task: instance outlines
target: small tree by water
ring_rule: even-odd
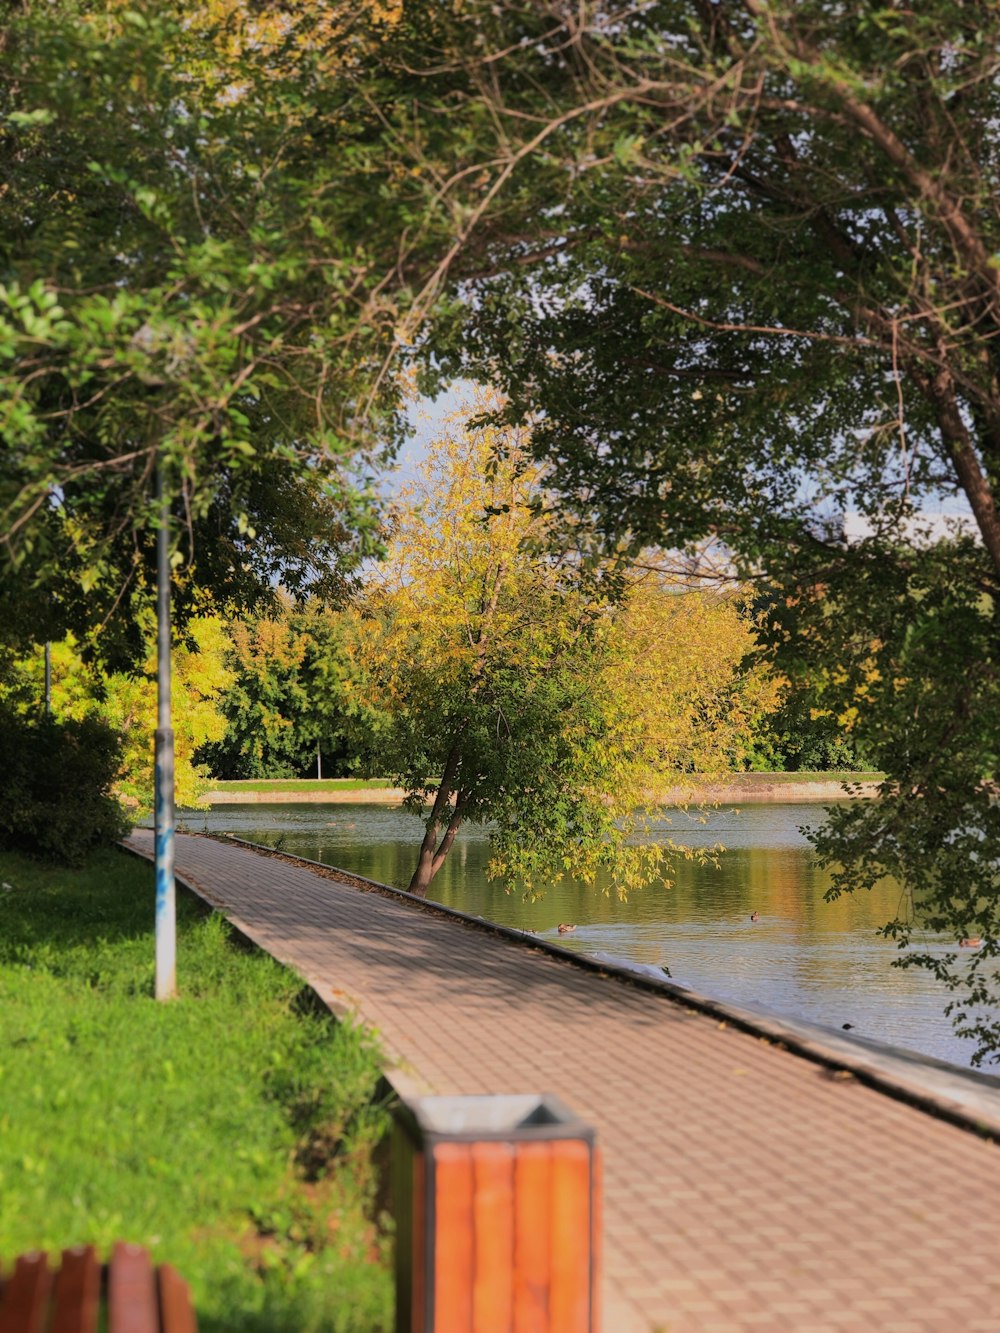
[[[393,773],[427,823],[410,889],[423,894],[444,862],[464,820],[492,825],[491,874],[530,885],[571,873],[589,882],[605,867],[621,894],[667,872],[670,855],[705,856],[670,841],[637,843],[631,836],[650,814],[656,786],[690,771],[725,769],[771,691],[758,670],[740,666],[753,648],[753,633],[734,600],[712,591],[689,592],[611,557],[592,563],[553,543],[555,523],[546,499],[544,471],[531,459],[528,429],[490,426],[468,429],[453,424],[430,448],[418,480],[402,497],[388,560],[373,572],[354,608],[352,633],[355,677],[347,686],[354,739],[372,772]]]

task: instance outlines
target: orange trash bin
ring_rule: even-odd
[[[524,1095],[430,1097],[411,1100],[397,1109],[393,1150],[393,1192],[396,1221],[396,1333],[599,1333],[600,1160],[594,1131],[551,1095]]]

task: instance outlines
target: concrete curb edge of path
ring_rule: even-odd
[[[808,1033],[784,1024],[780,1019],[706,997],[666,978],[660,979],[571,950],[523,930],[494,923],[364,876],[229,834],[194,834],[186,835],[241,846],[255,852],[319,870],[351,888],[351,880],[414,907],[519,944],[535,948],[559,960],[650,993],[762,1039],[833,1071],[848,1073],[868,1087],[1000,1144],[1000,1105],[989,1113],[980,1112],[904,1077],[879,1067],[875,1050],[870,1058],[855,1039],[830,1035],[842,1047],[859,1049],[838,1049],[827,1040],[824,1029],[807,1024],[798,1025]],[[934,1062],[953,1079],[989,1078],[949,1067],[942,1062]],[[413,1076],[399,1069],[403,1083],[413,1088]],[[185,886],[206,902],[212,900],[185,882]],[[885,1058],[893,1060],[893,1048],[885,1047]],[[237,929],[247,935],[246,925],[236,922]],[[324,999],[324,1003],[336,1013],[337,1006]]]
[[[599,960],[517,928],[501,925],[364,876],[229,834],[208,836],[220,841],[236,843],[262,854],[276,856],[345,877],[346,884],[355,879],[379,892],[466,925],[542,951],[578,967],[637,987],[773,1043],[836,1072],[847,1072],[866,1085],[974,1133],[1000,1142],[1000,1104],[992,1116],[972,1110],[959,1102],[876,1065],[877,1053],[866,1059],[865,1049],[839,1050],[825,1040],[825,1032],[818,1026],[806,1036],[776,1018],[706,997],[666,978],[662,980]],[[952,1078],[989,1077],[947,1069]],[[859,1045],[853,1038],[833,1038],[847,1047]],[[885,1048],[888,1059],[892,1059],[891,1048]]]

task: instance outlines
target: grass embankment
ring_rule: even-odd
[[[801,770],[797,771],[747,772],[723,776],[727,778],[738,778],[753,781],[763,781],[775,783],[796,784],[842,782],[879,782],[884,780],[885,774],[878,771]]]
[[[206,916],[188,899],[178,900],[178,953],[182,998],[166,1005],[153,1002],[152,870],[121,852],[95,856],[83,871],[56,870],[0,853],[0,1208],[0,1257],[93,1241],[104,1254],[119,1237],[149,1246],[157,1262],[173,1262],[193,1287],[202,1333],[238,1330],[248,1333],[369,1332],[390,1327],[392,1298],[386,1240],[371,1221],[377,1183],[372,1153],[386,1130],[387,1112],[372,1101],[378,1075],[377,1053],[369,1037],[310,1011],[301,980],[266,956],[239,947],[220,916]]]
[[[210,780],[212,790],[231,792],[263,792],[280,791],[323,792],[376,790],[391,788],[394,784],[387,779],[362,780],[358,779],[275,779],[271,780]]]
[[[210,785],[213,791],[262,793],[275,792],[342,792],[393,789],[395,784],[389,779],[362,780],[358,779],[275,779],[271,780],[211,780]],[[713,775],[705,780],[712,783],[745,781],[749,783],[760,782],[795,785],[800,784],[839,782],[871,782],[883,780],[884,774],[872,771],[802,771],[780,772],[736,772]]]

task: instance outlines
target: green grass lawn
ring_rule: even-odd
[[[325,779],[321,781],[305,779],[276,779],[272,780],[251,780],[211,781],[209,785],[211,791],[250,792],[261,793],[285,791],[297,792],[356,791],[391,788],[394,784],[388,779]],[[880,781],[884,775],[876,772],[799,771],[766,773],[738,773],[714,775],[708,780],[714,782],[747,779],[777,783],[806,783],[825,782]]]
[[[7,1261],[24,1250],[94,1242],[104,1254],[118,1238],[149,1245],[156,1261],[174,1263],[192,1286],[202,1332],[301,1333],[323,1330],[365,1333],[390,1328],[392,1299],[388,1239],[373,1220],[378,1179],[372,1157],[387,1128],[388,1112],[373,1100],[380,1067],[372,1039],[311,1010],[301,980],[268,957],[235,944],[223,919],[178,900],[178,972],[182,998],[165,1005],[153,1001],[153,870],[122,852],[105,852],[80,871],[57,870],[0,852],[0,1257]]]

